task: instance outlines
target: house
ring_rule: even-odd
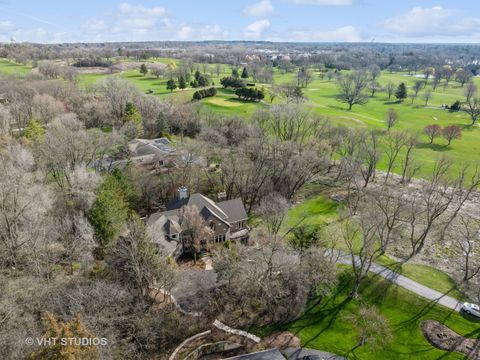
[[[166,166],[169,164],[173,164],[176,151],[171,147],[170,142],[167,138],[161,137],[163,138],[149,139],[134,139],[128,143],[128,148],[131,155],[130,159],[136,164],[143,165],[152,165],[156,167],[161,167]]]
[[[188,227],[188,222],[180,211],[186,206],[192,206],[196,207],[206,226],[210,227],[213,232],[212,238],[205,241],[217,243],[221,243],[229,240],[246,242],[249,237],[249,229],[247,225],[248,217],[244,206],[240,198],[235,199],[218,202],[218,203],[201,194],[197,193],[189,195],[186,187],[180,187],[177,192],[177,198],[166,205],[166,211],[161,212],[151,215],[147,221],[147,228],[150,235],[154,242],[160,247],[164,248],[169,255],[177,257],[183,252],[188,250],[184,242]]]
[[[108,157],[98,160],[93,163],[93,166],[98,167],[98,166],[107,171],[110,171],[114,169],[122,169],[126,167],[129,162],[137,166],[158,169],[175,167],[180,157],[176,150],[171,146],[170,142],[167,138],[161,137],[163,138],[149,139],[133,139],[128,144],[128,150],[129,154],[128,158],[118,160]]]

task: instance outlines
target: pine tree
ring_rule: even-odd
[[[395,96],[398,100],[402,101],[407,98],[407,89],[405,83],[402,82],[398,87],[396,93],[395,92]]]
[[[183,76],[180,76],[178,80],[178,85],[179,89],[183,89],[182,90],[186,88],[186,82]]]
[[[47,329],[44,338],[51,341],[49,345],[40,347],[39,349],[27,354],[26,359],[31,360],[41,360],[45,359],[58,360],[71,360],[75,359],[82,360],[95,360],[100,358],[98,348],[101,344],[102,339],[97,338],[85,328],[82,317],[78,314],[69,322],[63,323],[58,321],[53,315],[46,313],[44,317]],[[57,339],[54,341],[51,339]]]
[[[177,84],[176,84],[175,80],[171,79],[169,81],[168,79],[166,86],[167,90],[170,90],[172,92],[177,88]]]
[[[45,131],[44,129],[38,120],[34,119],[30,120],[26,128],[25,129],[24,136],[29,140],[33,141],[40,140],[44,137]]]
[[[234,68],[232,70],[232,75],[234,78],[238,78],[239,76],[238,69]]]
[[[146,65],[144,64],[146,63],[142,63],[140,67],[140,72],[144,77],[148,72],[148,70]]]
[[[241,78],[246,79],[249,77],[249,74],[246,68],[247,67],[244,67],[241,75]]]

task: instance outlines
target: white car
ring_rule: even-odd
[[[473,316],[480,317],[480,309],[479,305],[474,304],[465,302],[462,306],[461,309],[468,314],[475,315]]]

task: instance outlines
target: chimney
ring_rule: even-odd
[[[220,201],[218,202],[226,200],[227,196],[226,192],[219,192],[217,195],[217,201]]]
[[[177,190],[178,194],[178,200],[182,200],[188,198],[188,189],[184,186],[182,186]]]

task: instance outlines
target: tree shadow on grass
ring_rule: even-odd
[[[441,152],[450,151],[452,148],[446,145],[438,144],[420,143],[418,143],[416,147],[418,149],[429,149],[434,151]]]

